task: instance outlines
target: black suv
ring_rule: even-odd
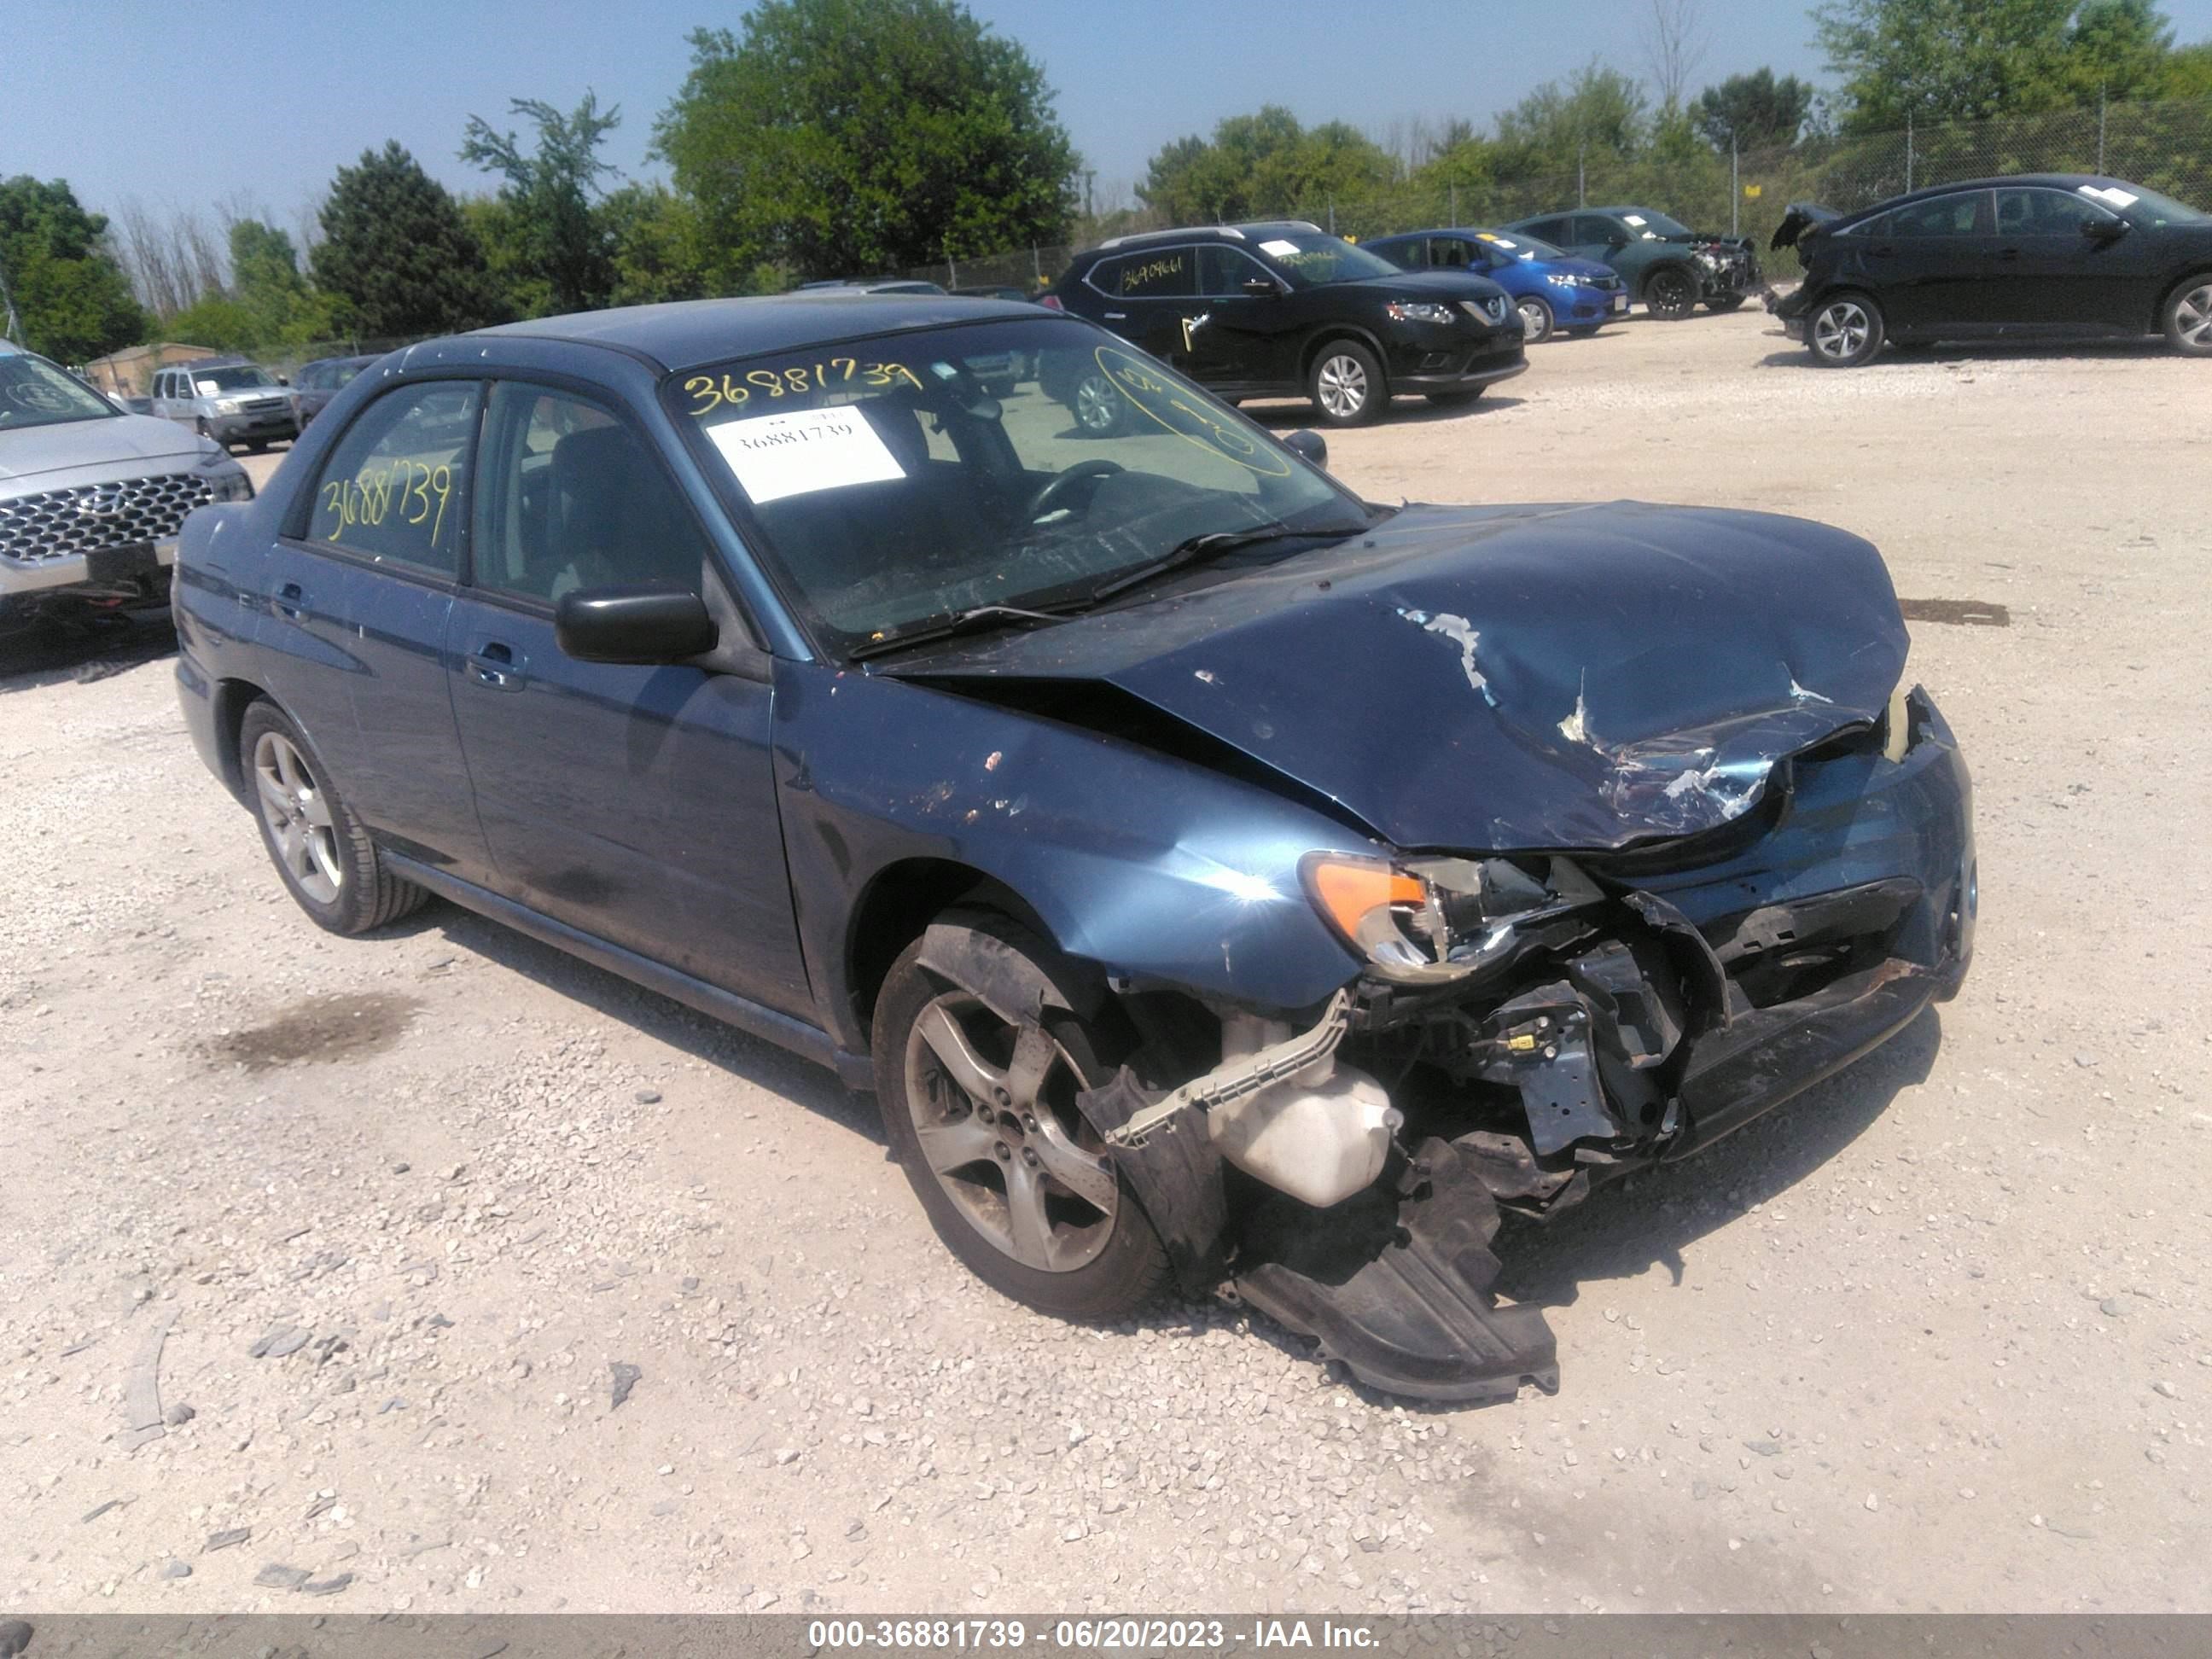
[[[1323,423],[1350,426],[1379,415],[1395,392],[1422,392],[1438,404],[1466,402],[1526,368],[1522,319],[1506,292],[1489,279],[1455,271],[1409,272],[1304,222],[1273,222],[1162,231],[1116,238],[1079,254],[1042,302],[1100,323],[1203,384],[1228,402],[1283,395],[1310,397]],[[1047,383],[1043,390],[1068,405],[1085,431],[1113,434],[1133,413],[1103,367],[1069,383]]]

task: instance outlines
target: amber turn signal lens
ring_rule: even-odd
[[[1423,884],[1417,878],[1395,872],[1386,864],[1373,860],[1316,856],[1308,860],[1304,875],[1316,902],[1348,942],[1363,950],[1361,921],[1378,908],[1398,903],[1420,904],[1426,899]]]

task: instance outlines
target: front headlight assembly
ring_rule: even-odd
[[[1604,895],[1577,866],[1564,858],[1528,860],[1434,858],[1403,861],[1317,852],[1303,860],[1300,872],[1310,897],[1334,930],[1381,980],[1413,986],[1447,983],[1473,977],[1516,960],[1525,952],[1582,933],[1583,926],[1572,915],[1602,902]]]
[[[1551,286],[1571,289],[1582,285],[1584,279],[1574,274],[1547,274],[1544,279]]]
[[[1449,325],[1455,321],[1455,313],[1448,304],[1416,301],[1392,301],[1387,307],[1387,313],[1393,320],[1403,322],[1410,321]]]
[[[200,470],[206,474],[212,501],[218,503],[249,501],[254,499],[254,489],[249,474],[225,451],[216,447],[205,453],[198,465]]]

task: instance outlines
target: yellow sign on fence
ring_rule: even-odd
[[[1761,185],[1754,183],[1743,185],[1743,194],[1747,198],[1756,199],[1761,196],[1763,188]]]

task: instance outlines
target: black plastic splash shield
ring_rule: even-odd
[[[1449,1142],[1431,1138],[1422,1145],[1393,1192],[1381,1183],[1327,1211],[1316,1211],[1285,1197],[1271,1198],[1250,1217],[1235,1288],[1244,1301],[1292,1329],[1318,1340],[1323,1357],[1340,1359],[1364,1382],[1389,1394],[1436,1401],[1483,1403],[1510,1399],[1525,1382],[1553,1393],[1559,1387],[1555,1339],[1535,1305],[1499,1306],[1490,1289],[1501,1267],[1489,1246],[1501,1220],[1494,1201],[1470,1161]]]

